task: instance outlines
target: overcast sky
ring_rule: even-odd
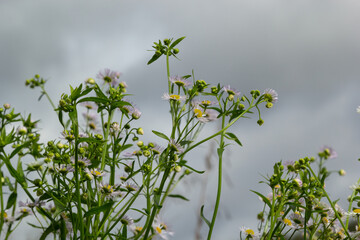
[[[1,0],[0,5],[0,103],[10,103],[21,113],[33,113],[33,118],[42,120],[40,124],[44,141],[58,136],[61,129],[50,106],[45,100],[37,102],[39,91],[25,88],[24,81],[37,73],[48,79],[47,88],[56,103],[63,92],[68,92],[69,84],[76,86],[89,77],[95,77],[99,69],[108,68],[122,72],[122,78],[129,86],[129,92],[134,94],[133,100],[143,113],[140,123],[149,139],[155,139],[150,130],[169,131],[168,105],[160,99],[167,87],[164,59],[147,67],[152,42],[160,39],[187,36],[179,46],[181,61],[171,61],[172,75],[185,75],[194,70],[196,78],[212,83],[229,84],[246,94],[253,89],[273,88],[279,93],[279,100],[272,110],[263,110],[264,125],[260,127],[256,124],[256,118],[239,122],[232,130],[238,135],[244,146],[240,149],[233,147],[226,152],[225,167],[226,178],[220,212],[213,239],[238,239],[239,226],[256,227],[256,214],[261,211],[261,203],[248,189],[253,189],[266,192],[267,188],[259,184],[263,175],[270,174],[274,163],[281,160],[296,160],[301,157],[315,155],[323,145],[333,146],[339,157],[329,161],[329,169],[346,169],[346,177],[333,176],[327,186],[332,196],[344,199],[350,194],[349,185],[358,180],[359,165],[356,160],[360,157],[360,115],[356,113],[356,108],[360,103],[360,30],[360,2],[356,0],[328,0],[324,1],[304,0],[225,0],[221,1],[197,0],[172,1],[168,0],[97,1]],[[175,239],[193,239],[199,210],[199,196],[200,182],[208,178],[208,192],[214,191],[216,175],[214,171],[200,177],[191,177],[177,191],[187,194],[192,202],[169,203],[163,217],[175,232]],[[204,158],[209,148],[204,146],[190,159],[191,165],[204,170]],[[205,203],[205,214],[210,216],[215,194],[209,194]],[[208,131],[213,131],[214,123]]]

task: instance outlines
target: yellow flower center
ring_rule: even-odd
[[[252,229],[248,229],[245,231],[248,235],[253,235],[251,236],[255,235],[254,231]]]
[[[7,213],[5,212],[4,211],[3,215],[6,220],[8,217]]]
[[[136,228],[135,226],[135,231],[140,232],[141,232],[141,231],[143,228],[139,226],[137,226]]]
[[[360,213],[360,209],[354,209],[353,212],[359,214]]]
[[[283,220],[286,225],[291,226],[292,226],[292,223],[289,219],[285,218]]]
[[[200,109],[195,108],[194,111],[195,115],[197,118],[202,117],[203,113]]]
[[[205,100],[201,102],[203,105],[207,105],[206,106],[211,104],[211,101],[207,100]]]
[[[158,225],[156,228],[156,231],[160,234],[161,234],[162,230]]]
[[[180,95],[170,95],[170,99],[176,100],[180,100]]]

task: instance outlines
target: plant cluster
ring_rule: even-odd
[[[96,77],[100,83],[91,77],[77,87],[70,86],[70,93],[62,94],[58,104],[54,103],[45,89],[46,80],[38,75],[25,81],[28,87],[41,89],[41,97],[46,96],[57,115],[62,128],[61,137],[44,143],[40,143],[40,132],[37,128],[38,121],[33,121],[31,115],[23,116],[15,111],[8,103],[0,109],[0,157],[1,177],[0,186],[1,204],[0,233],[6,240],[25,218],[32,215],[36,222],[28,223],[41,231],[40,240],[51,236],[55,239],[149,239],[158,238],[167,239],[174,234],[159,216],[165,201],[170,197],[187,200],[186,197],[173,192],[176,185],[190,173],[203,173],[191,167],[192,160],[187,158],[187,153],[209,140],[218,139],[218,182],[215,208],[211,220],[205,217],[201,208],[201,216],[208,226],[208,239],[210,239],[214,227],[221,196],[223,154],[227,145],[232,142],[241,146],[241,142],[234,133],[228,131],[231,126],[241,118],[246,117],[255,110],[258,114],[258,124],[263,125],[259,106],[263,104],[270,109],[279,97],[273,89],[267,89],[262,93],[258,90],[254,90],[247,96],[228,85],[217,84],[212,86],[203,80],[197,80],[194,75],[176,76],[170,74],[169,57],[176,57],[179,51],[176,47],[185,37],[177,39],[167,39],[154,43],[154,54],[147,64],[151,64],[162,56],[166,56],[167,92],[161,97],[169,103],[171,119],[170,135],[155,130],[151,131],[158,137],[166,141],[167,145],[161,146],[154,141],[145,143],[141,140],[144,130],[135,123],[141,116],[141,112],[132,101],[125,82],[120,80],[121,73],[107,69],[100,71]],[[216,120],[222,121],[220,130],[202,139],[197,139],[205,124]],[[281,182],[282,171],[279,164],[277,176],[271,177],[274,194],[289,188],[289,183]],[[279,229],[270,221],[271,234],[277,233]],[[270,202],[264,197],[267,206],[275,206],[278,200]],[[27,199],[19,199],[19,192],[24,193]],[[281,216],[277,209],[272,211],[277,217]]]

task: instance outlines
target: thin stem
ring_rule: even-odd
[[[220,202],[221,193],[222,183],[222,163],[223,153],[225,149],[224,148],[225,143],[224,142],[225,131],[223,131],[222,133],[221,131],[220,144],[218,151],[219,162],[218,171],[218,184],[216,201],[210,226],[207,239],[210,240],[214,226],[217,215],[218,210]],[[221,128],[224,129],[225,125],[225,115],[223,115],[222,119],[222,123]]]

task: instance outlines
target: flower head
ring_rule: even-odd
[[[186,100],[186,96],[184,96],[173,94],[164,93],[162,97],[162,99],[167,100],[178,101],[182,101]]]
[[[97,78],[104,80],[105,83],[109,83],[113,86],[115,86],[119,83],[119,79],[121,74],[119,72],[113,71],[107,68],[101,71],[97,74]]]
[[[236,96],[240,95],[240,91],[237,90],[231,87],[229,86],[231,85],[226,85],[228,86],[224,86],[223,89],[225,91],[230,95]]]
[[[336,152],[335,152],[333,148],[330,147],[325,145],[325,146],[322,147],[321,150],[325,155],[325,158],[328,159],[336,158],[338,156]]]
[[[244,226],[240,227],[240,232],[246,236],[247,237],[251,237],[253,239],[260,239],[260,235],[259,233],[255,233],[254,230],[251,229]]]
[[[119,191],[115,191],[116,186],[113,186],[109,184],[105,184],[101,182],[100,184],[99,182],[99,189],[100,191],[106,198],[113,199],[119,196],[120,198],[121,196],[121,192]]]
[[[265,90],[263,94],[265,100],[269,103],[276,103],[278,99],[278,95],[276,91],[272,89],[269,88]]]
[[[169,231],[168,227],[164,222],[159,219],[159,217],[156,217],[154,220],[152,227],[153,227],[154,231],[161,239],[165,239],[165,240],[169,239],[169,237],[174,235],[174,232]]]
[[[169,79],[171,83],[178,85],[176,86],[182,87],[182,86],[186,87],[192,84],[191,83],[191,82],[187,80],[184,78],[177,76],[171,76]]]
[[[201,122],[203,122],[203,123],[212,121],[216,120],[218,115],[217,111],[216,111],[212,109],[205,109],[205,110],[199,106],[198,106],[194,108],[194,114],[197,119]]]

